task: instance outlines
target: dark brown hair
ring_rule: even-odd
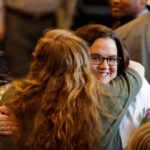
[[[123,73],[126,68],[128,67],[129,63],[129,56],[122,41],[113,30],[103,25],[97,24],[89,24],[91,25],[87,25],[79,28],[75,31],[75,34],[85,40],[90,47],[98,38],[110,38],[114,40],[116,44],[118,52],[118,57],[121,57],[121,60],[118,66],[118,74]]]

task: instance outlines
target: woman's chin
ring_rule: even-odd
[[[99,77],[98,79],[99,83],[101,83],[106,84],[110,82],[111,81],[107,78]]]

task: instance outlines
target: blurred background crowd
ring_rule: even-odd
[[[84,103],[89,106],[93,103],[94,97],[92,97],[92,88],[97,86],[92,73],[94,73],[99,84],[110,84],[116,81],[115,88],[110,89],[110,93],[114,96],[107,95],[106,98],[103,94],[99,101],[104,100],[101,104],[102,113],[106,111],[103,107],[105,104],[105,99],[114,98],[114,100],[121,100],[122,113],[119,113],[121,108],[116,109],[118,105],[114,105],[113,101],[106,101],[106,105],[110,111],[110,118],[115,120],[113,124],[107,122],[109,115],[105,114],[106,119],[102,119],[104,131],[108,130],[104,138],[109,144],[103,143],[108,149],[113,150],[110,144],[115,143],[115,138],[119,138],[120,146],[123,150],[127,150],[129,139],[134,130],[140,126],[141,118],[139,117],[143,107],[148,108],[150,105],[150,63],[149,59],[150,55],[150,0],[0,0],[0,97],[8,89],[12,81],[20,81],[12,84],[16,89],[14,99],[9,94],[10,105],[8,101],[8,106],[12,106],[16,113],[9,112],[5,107],[0,106],[0,135],[10,135],[21,128],[18,122],[23,118],[24,120],[24,128],[26,125],[26,121],[19,113],[23,110],[26,117],[30,117],[29,112],[35,111],[33,107],[24,109],[19,109],[25,106],[33,106],[37,104],[40,109],[36,109],[40,112],[37,116],[41,119],[40,115],[44,109],[45,120],[47,123],[47,113],[54,114],[56,108],[60,109],[60,118],[63,117],[62,122],[66,119],[62,114],[68,111],[70,116],[78,121],[76,117],[73,113],[79,112],[78,118],[86,119],[87,107],[85,107],[85,113],[81,115],[82,111],[78,111],[80,107],[75,107],[75,111],[68,109],[70,106],[74,109],[74,104],[69,101],[77,101],[78,97],[73,96],[80,92],[80,101],[89,99],[91,103]],[[139,65],[134,66],[139,72],[132,71],[127,67],[132,64],[130,60],[138,62],[142,64],[144,68]],[[55,99],[55,95],[60,102],[60,107],[52,102],[54,106],[52,113],[49,110],[51,106],[51,100]],[[68,50],[71,56],[77,59],[77,63],[70,67],[74,60],[69,62],[64,58],[69,55]],[[88,60],[88,55],[90,55],[89,61],[83,65],[82,57],[85,55],[83,49],[88,51],[85,60]],[[69,92],[66,89],[72,84],[71,90],[74,90],[74,82],[77,83],[77,91]],[[90,132],[95,134],[95,140],[97,134],[95,130],[88,129],[90,138]],[[92,113],[99,114],[94,109],[90,109],[93,118],[95,117]],[[61,110],[63,108],[61,104],[63,98],[66,110]],[[76,57],[76,53],[81,54],[81,66],[79,62],[80,57]],[[57,77],[62,79],[56,83],[53,77]],[[4,129],[7,125],[11,129],[3,133]],[[89,80],[89,85],[83,79],[82,75]],[[80,87],[88,86],[87,90],[81,90]],[[138,131],[133,137],[133,142],[129,148],[134,144],[134,136],[137,137]],[[51,56],[51,52],[55,56],[56,51],[59,58]],[[82,73],[78,73],[75,68],[80,68]],[[53,44],[52,40],[58,44],[58,48]],[[52,83],[55,83],[56,89],[53,90]],[[92,107],[98,109],[97,102]],[[59,45],[56,40],[65,42]],[[42,106],[39,105],[43,99],[48,101],[44,101]],[[115,135],[111,143],[111,138],[114,131]],[[71,46],[69,45],[72,41],[76,41]],[[52,30],[50,29],[67,29],[65,30]],[[43,129],[45,129],[45,124],[42,123]],[[85,46],[84,40],[89,44]],[[88,128],[91,124],[87,121]],[[77,38],[76,36],[81,37],[83,40]],[[41,139],[37,139],[42,142],[47,146]],[[64,53],[60,52],[59,50],[64,50]],[[64,86],[64,91],[60,89]],[[71,77],[67,78],[68,73]],[[62,98],[63,94],[67,97]],[[75,31],[73,33],[67,30]],[[50,88],[52,93],[48,92]],[[11,104],[11,98],[14,100]],[[86,136],[86,127],[84,131]],[[66,62],[65,66],[62,62]],[[67,67],[69,71],[66,73]],[[57,73],[53,76],[53,72]],[[5,95],[4,97],[4,103],[5,105]],[[19,102],[17,106],[15,102]],[[95,123],[98,124],[96,118]],[[83,123],[80,122],[82,128]],[[57,93],[61,94],[58,97]],[[38,105],[36,100],[39,100]],[[20,117],[19,121],[16,118]],[[32,117],[31,122],[34,122]],[[37,135],[42,135],[40,132]],[[64,83],[66,78],[66,85]],[[56,63],[57,67],[53,64]],[[78,46],[80,50],[76,48]],[[93,72],[91,73],[91,67]],[[77,80],[79,77],[79,83]],[[67,92],[66,96],[64,93]]]
[[[123,25],[140,16],[141,16],[149,11],[148,9],[150,4],[150,2],[145,0],[107,0],[103,1],[95,0],[31,0],[0,0],[0,47],[3,52],[4,50],[4,55],[6,62],[7,66],[11,76],[15,78],[20,78],[27,74],[29,68],[29,64],[32,58],[31,54],[38,40],[43,34],[46,30],[56,28],[61,28],[70,29],[74,30],[84,25],[91,24],[102,24],[107,26],[113,29],[116,29]],[[134,42],[131,44],[127,42],[128,51],[131,55],[131,59],[139,62],[143,64],[146,70],[146,76],[149,82],[150,81],[149,72],[147,73],[150,64],[146,58],[149,54],[148,49],[142,53],[138,51],[142,50],[134,50]],[[136,53],[139,56],[132,56]],[[125,35],[120,34],[121,37]],[[130,30],[132,33],[132,29],[130,29]],[[132,47],[128,45],[133,45]]]

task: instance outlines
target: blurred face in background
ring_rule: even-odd
[[[110,38],[98,38],[92,45],[90,48],[91,61],[92,69],[96,75],[100,83],[104,83],[105,84],[109,82],[117,76],[117,70],[118,66],[117,64],[118,60],[117,53],[117,48],[116,44],[114,40]]]
[[[110,5],[111,9],[111,12],[113,17],[118,17],[118,18],[122,17],[131,16],[135,16],[137,15],[145,8],[146,4],[146,0],[109,0]]]

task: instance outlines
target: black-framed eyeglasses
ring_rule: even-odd
[[[113,66],[117,66],[119,63],[121,59],[121,57],[113,56],[111,56],[107,58],[103,57],[98,54],[91,54],[91,63],[94,65],[101,65],[104,61],[105,60],[106,60],[108,65]]]

